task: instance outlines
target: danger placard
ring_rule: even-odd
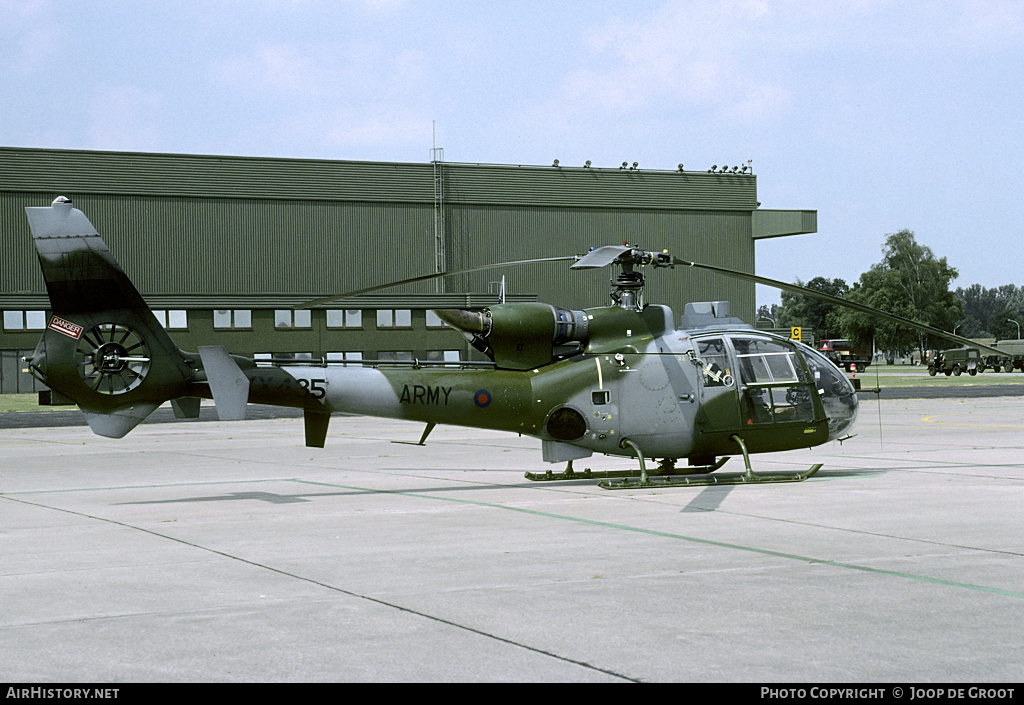
[[[83,327],[55,316],[53,316],[49,324],[49,328],[63,334],[75,339],[79,339],[83,331]]]

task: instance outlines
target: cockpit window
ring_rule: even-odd
[[[807,422],[814,418],[814,412],[810,387],[799,363],[794,348],[778,341],[758,338],[732,337],[732,342],[737,358],[737,364],[744,387],[744,402],[747,421],[752,424],[798,422]]]
[[[711,338],[709,339],[701,339],[696,341],[697,350],[704,381],[705,387],[728,386],[732,385],[732,372],[724,340],[720,338]]]
[[[803,375],[799,374],[795,353],[792,349],[775,341],[760,339],[733,338],[733,344],[736,350],[738,364],[745,383],[795,382],[802,379]]]

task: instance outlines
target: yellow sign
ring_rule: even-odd
[[[801,341],[801,327],[791,327],[791,339],[798,341]]]

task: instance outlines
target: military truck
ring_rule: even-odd
[[[825,354],[833,363],[849,372],[855,371],[863,373],[871,361],[871,355],[869,349],[865,346],[854,346],[849,339],[826,339],[819,341],[819,350]]]
[[[1001,370],[1007,372],[1011,372],[1014,368],[1024,371],[1024,340],[1002,340],[994,343],[994,347],[1006,352],[1007,356],[987,355],[982,360],[984,368],[990,368],[996,371]]]
[[[952,375],[959,376],[965,371],[972,375],[976,375],[980,369],[985,369],[979,348],[963,347],[940,351],[929,365],[928,369],[929,375],[934,376],[940,372],[948,376]]]

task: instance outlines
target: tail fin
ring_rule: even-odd
[[[52,313],[48,325],[28,364],[34,375],[52,389],[78,403],[93,431],[101,436],[121,438],[165,401],[188,395],[193,370],[118,264],[86,216],[61,196],[48,207],[27,207],[26,211],[50,299]]]

